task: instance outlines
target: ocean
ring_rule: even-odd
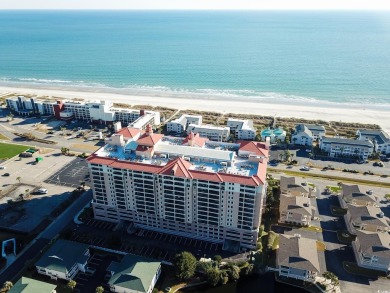
[[[67,11],[0,11],[0,85],[21,86],[35,86],[65,88],[80,87],[102,89],[124,89],[129,92],[173,93],[180,94],[194,93],[208,95],[227,95],[269,99],[315,100],[343,103],[374,104],[390,104],[390,12],[304,11]]]

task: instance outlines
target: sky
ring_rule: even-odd
[[[158,9],[182,9],[205,10],[224,10],[228,9],[237,10],[235,9],[258,10],[390,10],[390,1],[386,0],[290,0],[0,0],[0,9]]]

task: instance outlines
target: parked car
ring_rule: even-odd
[[[3,170],[7,168],[4,166],[0,166],[0,170],[1,169]]]
[[[4,173],[5,174],[1,175],[7,177],[10,176],[10,173]]]
[[[43,188],[41,188],[37,190],[36,193],[39,194],[47,194],[48,190]]]
[[[310,171],[310,167],[304,166],[303,166],[299,169],[302,171]]]

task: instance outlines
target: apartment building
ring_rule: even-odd
[[[191,133],[185,138],[172,137],[154,133],[149,125],[145,131],[137,129],[123,129],[112,138],[107,145],[98,150],[87,159],[92,183],[93,195],[92,205],[95,218],[113,222],[124,221],[131,226],[223,244],[223,249],[237,251],[255,248],[259,229],[266,190],[266,174],[268,151],[265,145],[257,142],[229,143],[211,141],[202,137],[198,134]]]
[[[207,138],[213,141],[219,141],[217,142],[227,141],[229,137],[230,133],[230,131],[229,127],[222,127],[211,125],[204,124],[204,125],[189,124],[187,128],[187,133],[194,132],[192,133],[198,134],[202,137]]]
[[[360,129],[356,131],[357,138],[358,140],[367,141],[371,141],[374,145],[374,151],[377,152],[384,154],[390,154],[390,137],[387,133],[382,130],[374,130]]]
[[[335,138],[325,137],[320,140],[320,144],[319,146],[321,150],[328,153],[330,157],[336,157],[340,156],[345,157],[355,157],[360,159],[365,160],[372,154],[374,150],[374,144],[370,141],[366,141],[358,140],[343,138]]]
[[[306,124],[297,124],[291,140],[293,144],[310,146],[314,143],[313,142],[325,136],[325,132],[326,132],[324,127],[320,125]]]
[[[256,136],[256,130],[253,126],[253,121],[251,120],[245,120],[239,119],[229,118],[227,122],[227,127],[231,128],[230,129],[230,132],[235,133],[236,139],[241,140],[254,140]]]
[[[347,212],[344,216],[345,221],[347,224],[348,231],[352,234],[356,234],[356,230],[362,230],[374,232],[389,232],[389,220],[384,214],[380,208],[375,206],[358,206],[351,204],[346,204]]]
[[[276,268],[271,270],[278,272],[280,276],[311,282],[315,282],[317,276],[324,272],[322,271],[320,266],[316,244],[316,240],[301,237],[299,234],[293,235],[279,234],[279,247],[276,253]]]
[[[377,200],[372,190],[363,187],[358,185],[353,185],[341,184],[341,193],[339,197],[340,206],[343,208],[347,208],[346,203],[352,204],[358,206],[377,206]]]
[[[160,113],[155,111],[139,110],[123,108],[115,108],[110,100],[100,100],[86,102],[82,101],[61,101],[43,100],[35,98],[26,98],[22,96],[12,98],[6,98],[7,107],[21,115],[28,116],[37,114],[54,116],[59,120],[70,120],[75,119],[87,121],[94,123],[111,124],[115,122],[121,122],[124,126],[131,125],[135,128],[145,129],[146,125],[160,125]]]
[[[298,178],[294,177],[290,177],[282,176],[280,178],[280,189],[282,194],[285,194],[289,196],[296,196],[311,197],[314,190],[315,189],[311,186],[306,183],[308,182],[303,181]]]
[[[179,134],[183,133],[187,131],[187,127],[191,124],[199,126],[203,125],[202,124],[202,116],[200,115],[193,115],[183,114],[178,118],[174,120],[170,121],[166,124],[168,134],[169,133],[175,133]]]

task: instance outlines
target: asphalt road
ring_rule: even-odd
[[[74,217],[88,202],[92,200],[92,191],[90,190],[85,193],[77,200],[67,209],[39,235],[35,238],[30,246],[21,254],[17,258],[6,270],[1,273],[0,278],[0,284],[10,280],[14,280],[22,270],[28,260],[32,259],[39,254],[39,253],[50,241],[52,239],[65,228],[68,224],[72,222]]]

